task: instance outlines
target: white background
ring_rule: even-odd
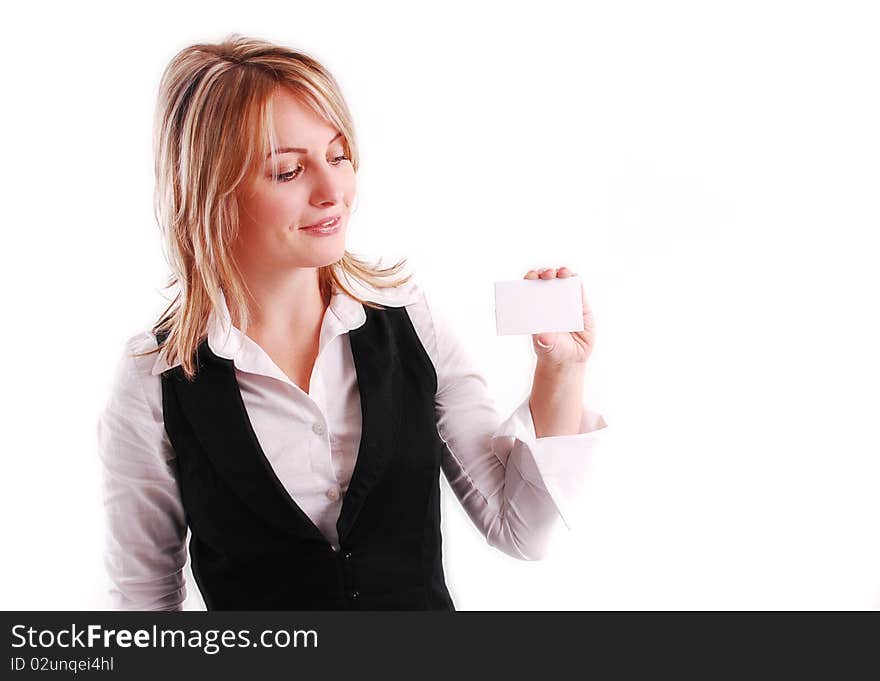
[[[164,308],[167,271],[152,213],[151,123],[159,77],[168,60],[183,46],[239,32],[301,48],[323,61],[338,78],[355,118],[362,154],[358,209],[350,225],[349,249],[391,263],[400,255],[449,313],[482,367],[504,416],[528,390],[533,357],[528,337],[495,336],[491,282],[519,278],[531,267],[567,264],[583,277],[599,330],[584,399],[610,423],[585,493],[580,527],[561,537],[554,554],[542,562],[519,562],[487,546],[444,483],[444,545],[449,587],[459,609],[880,608],[880,438],[878,434],[878,182],[880,178],[880,25],[867,2],[494,3],[250,2],[53,4],[3,11],[2,71],[3,311],[3,449],[0,609],[87,609],[103,607],[102,522],[95,424],[125,339],[147,328]],[[186,607],[202,607],[193,582]]]

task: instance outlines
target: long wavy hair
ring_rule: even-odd
[[[352,119],[336,79],[316,59],[300,51],[233,33],[219,43],[196,43],[178,52],[166,67],[160,84],[153,131],[155,178],[154,212],[163,238],[163,248],[172,272],[166,288],[177,287],[176,296],[151,329],[153,333],[168,333],[164,344],[138,356],[156,353],[164,346],[169,365],[180,359],[185,378],[192,381],[197,371],[196,349],[206,336],[210,312],[218,307],[221,290],[233,319],[240,319],[240,330],[246,334],[248,322],[247,288],[230,250],[239,232],[237,190],[257,172],[268,154],[275,168],[271,99],[277,88],[287,87],[318,115],[343,133],[345,150],[356,172],[360,163]],[[371,264],[346,250],[339,261],[319,268],[320,291],[326,300],[335,286],[363,304],[382,310],[384,306],[360,298],[346,282],[356,281],[378,289],[397,287],[413,276],[396,277],[405,264],[405,258],[386,268]]]

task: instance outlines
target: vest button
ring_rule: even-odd
[[[359,593],[357,590],[353,590],[355,591],[350,592],[350,598],[352,599],[356,599],[359,597]]]
[[[352,558],[352,553],[349,551],[347,551],[343,554],[343,558],[347,560]]]

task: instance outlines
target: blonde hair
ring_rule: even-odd
[[[239,229],[236,189],[255,175],[266,157],[271,154],[273,171],[277,168],[270,99],[278,87],[285,87],[297,95],[302,102],[343,134],[345,151],[356,172],[360,163],[352,119],[335,78],[316,60],[302,52],[262,40],[231,34],[218,44],[198,43],[181,50],[168,64],[161,80],[153,130],[153,141],[156,181],[154,207],[172,274],[165,288],[178,285],[177,295],[152,328],[152,333],[168,333],[164,345],[169,366],[180,359],[185,376],[191,381],[196,374],[196,349],[206,336],[210,312],[217,307],[222,289],[232,318],[240,320],[241,331],[246,333],[248,321],[245,283],[230,251]],[[318,268],[320,288],[325,300],[335,286],[363,304],[382,310],[383,306],[360,298],[342,280],[355,280],[378,289],[398,287],[413,275],[388,281],[404,267],[405,258],[385,269],[365,261],[346,251],[338,262]],[[161,346],[138,356],[157,353]]]

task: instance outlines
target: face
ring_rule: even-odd
[[[263,273],[270,269],[313,268],[337,262],[344,254],[347,225],[355,192],[355,171],[345,152],[344,140],[338,130],[318,116],[288,91],[281,89],[275,95],[272,102],[278,167],[273,176],[270,158],[264,159],[263,169],[238,194],[240,229],[234,251],[237,262],[246,271],[254,268]],[[303,229],[308,226],[326,222],[329,218],[338,218],[333,229]]]

